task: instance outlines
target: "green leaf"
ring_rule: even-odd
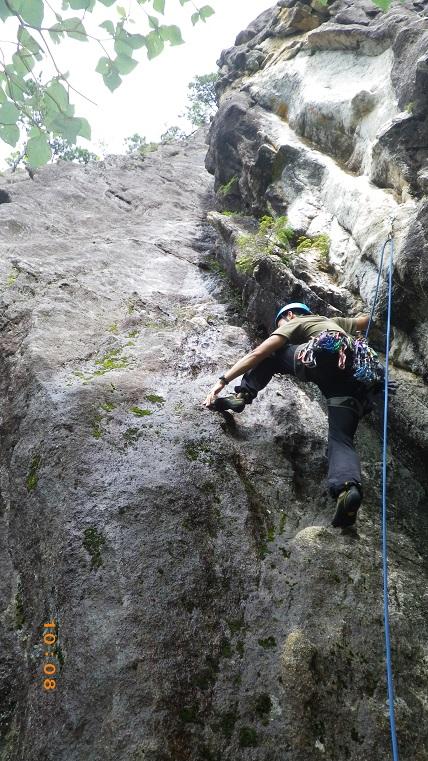
[[[121,78],[116,70],[112,68],[106,75],[103,75],[103,79],[105,84],[112,92],[119,87],[122,82]]]
[[[129,73],[136,67],[138,62],[130,57],[123,55],[119,55],[113,62],[113,63],[117,70],[121,75],[125,75]]]
[[[18,39],[22,46],[28,50],[35,55],[40,55],[41,50],[42,50],[38,42],[32,36],[24,26],[20,26],[17,35]]]
[[[0,0],[0,18],[3,22],[4,21],[9,17],[13,15],[13,11],[6,5],[5,0]]]
[[[126,18],[126,9],[122,6],[117,6],[116,10],[121,17],[122,18]]]
[[[21,13],[25,0],[8,0],[8,4],[13,12],[16,13]]]
[[[169,41],[171,45],[177,45],[185,43],[182,37],[180,27],[173,25],[164,26],[161,26],[159,30],[163,40],[165,41]]]
[[[140,34],[132,34],[128,33],[127,36],[127,41],[130,46],[134,49],[138,49],[142,47],[146,44],[146,37]]]
[[[20,49],[19,52],[13,54],[12,58],[12,62],[15,72],[19,75],[24,77],[31,71],[35,64],[35,60],[32,54],[28,50]]]
[[[153,7],[155,11],[163,15],[164,14],[165,6],[165,0],[153,0]]]
[[[112,6],[116,1],[117,0],[97,0],[100,2],[104,5],[108,7]]]
[[[147,54],[149,61],[164,51],[164,43],[162,39],[158,33],[152,30],[146,38]]]
[[[18,75],[10,64],[5,67],[5,72],[7,72],[8,78],[6,90],[12,101],[22,103],[26,100],[26,96],[31,94],[28,88],[28,84],[19,74]]]
[[[103,56],[99,60],[97,66],[95,70],[104,76],[105,75],[110,71],[111,66],[109,58]]]
[[[113,38],[115,35],[115,29],[114,25],[111,20],[107,20],[103,22],[99,25],[99,26],[106,29],[106,30]]]
[[[159,27],[159,21],[156,17],[149,15],[148,14],[149,24],[153,30],[154,28],[156,31]]]
[[[207,5],[200,7],[199,12],[200,18],[204,21],[211,16],[214,15],[215,12],[211,6]]]
[[[92,139],[91,138],[91,127],[87,119],[85,118],[80,118],[80,125],[79,130],[77,134],[83,137],[88,140]]]
[[[131,58],[133,51],[133,47],[126,42],[123,34],[116,37],[114,45],[115,52],[120,56],[123,55]]]
[[[56,24],[48,29],[49,34],[51,38],[55,44],[59,44],[60,43],[63,36],[64,36],[64,32],[62,28],[62,22],[61,22],[57,24]]]
[[[44,134],[40,134],[39,137],[30,138],[26,146],[26,156],[31,167],[36,168],[45,164],[51,159],[51,149]]]
[[[192,14],[191,19],[193,25],[194,25],[200,20],[200,16],[199,11],[197,12]]]
[[[19,118],[20,114],[19,110],[14,103],[8,101],[0,106],[0,123],[4,125],[15,125]]]
[[[19,128],[15,125],[8,125],[6,126],[0,125],[0,137],[3,141],[12,146],[15,147],[18,141],[20,136],[20,132]]]
[[[6,102],[7,98],[6,94],[4,93],[3,89],[0,88],[0,105],[5,102]]]
[[[62,113],[57,113],[55,119],[50,122],[49,127],[54,134],[60,135],[71,143],[75,143],[77,135],[81,134],[81,129],[87,136],[89,126],[86,120],[66,115]]]
[[[42,25],[44,14],[44,4],[43,0],[31,0],[22,4],[22,8],[20,13],[25,22],[26,22],[32,26],[38,27]]]
[[[66,32],[68,36],[74,39],[81,41],[87,41],[86,31],[82,23],[81,19],[77,17],[72,17],[74,18],[64,19],[60,26],[61,26],[62,30]]]
[[[189,0],[178,0],[180,1],[180,5],[182,6],[187,2],[189,2]]]
[[[87,10],[91,13],[95,5],[95,0],[68,0],[70,8],[74,10]]]
[[[69,104],[69,96],[67,91],[63,85],[57,80],[53,80],[49,85],[46,90],[46,92],[56,107],[58,109],[62,111],[67,112]]]

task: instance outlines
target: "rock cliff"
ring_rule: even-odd
[[[32,181],[26,175],[0,178],[1,270],[1,580],[0,761],[383,761],[390,758],[382,627],[381,557],[379,540],[380,443],[378,414],[360,426],[365,498],[356,532],[341,532],[330,527],[332,507],[325,482],[326,409],[316,387],[277,377],[242,416],[212,415],[200,403],[218,375],[270,329],[274,310],[285,298],[304,299],[315,309],[333,315],[368,308],[379,263],[379,250],[392,224],[395,233],[393,343],[394,372],[399,382],[398,400],[391,410],[390,484],[390,606],[397,705],[395,707],[401,761],[427,761],[427,20],[422,2],[399,4],[383,15],[369,2],[335,3],[328,8],[282,0],[237,37],[236,46],[221,54],[220,109],[210,129],[207,168],[215,175],[216,198],[205,166],[204,134],[177,146],[164,146],[146,158],[111,158],[84,168],[67,163],[43,168]],[[274,218],[288,216],[287,250],[265,245]],[[383,281],[373,338],[381,346],[386,288]],[[54,620],[58,639],[45,656],[44,623]],[[43,690],[43,664],[55,663],[55,690]],[[260,233],[260,215],[270,216]]]

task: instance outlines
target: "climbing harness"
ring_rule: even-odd
[[[312,338],[303,346],[298,355],[297,360],[310,369],[317,366],[316,357],[318,353],[323,351],[338,354],[338,368],[345,370],[347,359],[347,353],[352,356],[352,363],[353,377],[360,382],[370,386],[384,380],[384,371],[375,351],[368,344],[366,338],[361,336],[354,338],[343,333],[327,330]]]
[[[387,512],[386,508],[387,498],[387,437],[388,415],[388,392],[390,335],[392,296],[392,278],[394,247],[393,240],[393,220],[390,235],[383,246],[376,290],[369,323],[366,333],[366,339],[374,312],[377,299],[385,249],[388,242],[390,243],[390,251],[388,285],[387,318],[387,327],[385,353],[384,392],[383,437],[382,497],[382,546],[383,568],[383,600],[387,683],[391,738],[393,761],[399,761],[395,721],[394,702],[394,692],[392,666],[389,619],[388,594],[388,564],[387,541]]]

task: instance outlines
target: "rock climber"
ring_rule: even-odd
[[[331,496],[336,500],[336,512],[332,521],[333,527],[347,527],[353,525],[362,500],[361,471],[360,460],[354,446],[354,438],[360,418],[372,409],[372,396],[381,390],[385,370],[364,339],[350,337],[366,330],[369,320],[368,314],[350,318],[338,317],[330,318],[314,314],[305,303],[289,303],[280,309],[275,320],[275,330],[266,340],[239,360],[221,376],[202,404],[214,411],[228,410],[239,413],[256,398],[258,392],[268,384],[274,374],[291,374],[302,380],[316,383],[327,400],[328,416],[328,484]],[[222,397],[217,396],[227,384],[243,374],[241,381],[235,388],[235,394]]]

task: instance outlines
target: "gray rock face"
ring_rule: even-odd
[[[319,128],[319,144],[310,144],[263,100],[265,68],[251,78],[228,66],[233,53],[223,55],[229,87],[212,128],[207,163],[224,203],[257,214],[270,209],[288,214],[299,234],[330,233],[329,266],[315,249],[294,255],[286,265],[278,255],[256,255],[251,273],[239,269],[239,236],[253,234],[259,224],[253,216],[219,214],[205,166],[205,137],[160,149],[144,160],[115,157],[85,168],[68,164],[45,167],[31,181],[26,174],[0,180],[1,288],[0,630],[0,761],[304,761],[379,761],[390,757],[383,646],[379,503],[380,471],[379,414],[359,430],[365,493],[357,532],[344,534],[330,527],[332,507],[325,485],[327,428],[324,403],[316,388],[277,376],[241,416],[214,415],[200,405],[216,377],[251,347],[247,328],[270,331],[273,311],[286,294],[330,315],[358,310],[372,292],[379,249],[391,213],[396,215],[394,358],[400,386],[391,415],[391,475],[389,487],[390,605],[398,735],[401,761],[426,761],[428,664],[426,659],[428,602],[426,594],[428,403],[424,374],[426,266],[419,254],[427,239],[425,200],[409,187],[405,195],[374,184],[371,172],[340,167],[335,151],[324,149],[325,126]],[[310,34],[339,21],[331,11],[285,0],[239,37],[238,51],[262,57],[272,74],[272,93],[280,89],[278,68],[286,61],[296,75],[287,107],[299,121],[297,105],[307,75],[298,68]],[[382,120],[379,96],[361,80],[337,109],[337,119],[357,125],[376,112],[368,133]],[[352,55],[351,71],[370,71],[383,93],[396,90],[382,78],[380,62],[359,62],[353,46],[334,55]],[[352,37],[355,24],[368,31],[378,16],[367,3],[361,6],[370,23],[343,22]],[[55,664],[56,689],[43,691],[44,664]],[[44,623],[55,620],[58,640],[53,646],[43,642]],[[287,35],[285,27],[289,18],[314,30]],[[392,64],[393,53],[379,42],[376,55]],[[400,182],[406,167],[395,171],[382,153],[393,182]],[[350,151],[350,127],[337,151]],[[427,182],[421,162],[416,183]],[[355,147],[364,152],[364,139],[355,137]],[[353,8],[338,4],[336,15]]]

